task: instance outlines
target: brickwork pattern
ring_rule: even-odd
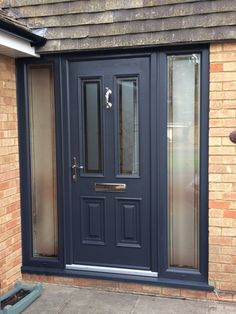
[[[21,265],[21,233],[19,179],[19,165],[17,119],[16,94],[15,69],[15,60],[9,57],[0,55],[0,292],[2,293],[11,288],[15,281],[21,278],[21,273],[20,269]]]
[[[232,43],[214,44],[210,46],[210,110],[209,133],[209,280],[218,290],[236,291],[236,145],[229,140],[229,134],[236,129],[236,42]]]
[[[54,284],[69,285],[73,286],[86,287],[95,287],[99,289],[113,291],[122,292],[126,291],[134,293],[161,296],[180,298],[193,299],[206,299],[236,302],[236,292],[227,292],[220,291],[210,292],[193,290],[176,288],[171,288],[145,284],[120,282],[116,281],[102,280],[79,278],[70,278],[55,276],[39,275],[23,274],[23,278],[25,281],[42,282]]]

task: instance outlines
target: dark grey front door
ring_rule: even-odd
[[[104,267],[145,270],[151,270],[150,228],[150,108],[150,65],[148,57],[127,58],[75,61],[69,62],[69,73],[71,141],[72,183],[72,219],[73,265]]]

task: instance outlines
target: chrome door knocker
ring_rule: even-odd
[[[110,100],[110,96],[112,93],[111,89],[110,89],[107,87],[105,87],[105,105],[106,109],[110,109],[112,107],[112,103],[108,100]]]

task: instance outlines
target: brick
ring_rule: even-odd
[[[216,110],[211,110],[210,113],[210,119],[219,118],[219,119],[226,118],[231,118],[235,117],[235,110],[218,109]]]
[[[236,164],[235,156],[222,156],[221,159],[223,164]]]
[[[210,66],[210,72],[222,72],[223,70],[223,64],[221,63],[211,63]]]
[[[222,178],[221,180],[221,174],[216,173],[218,174],[213,173],[215,174],[209,174],[209,182],[221,182]]]
[[[214,209],[210,208],[209,211],[209,215],[210,219],[212,216],[212,218],[219,217],[223,217],[223,210],[221,209]]]
[[[236,174],[222,174],[222,182],[236,182]]]
[[[209,145],[212,146],[220,146],[222,141],[222,139],[218,137],[213,137],[209,138]]]
[[[224,245],[222,246],[227,245],[232,245],[233,243],[233,239],[231,237],[219,236],[212,236],[210,237],[209,238],[209,242],[210,246],[212,244]],[[214,262],[213,260],[212,262]]]
[[[220,82],[216,82],[218,83],[211,83],[210,86],[210,91],[222,91],[223,84]]]
[[[162,294],[164,295],[175,296],[180,296],[180,289],[170,288],[163,288],[162,290]]]
[[[209,218],[209,226],[214,227],[212,228],[219,227],[231,227],[232,225],[232,220],[230,219],[228,219],[220,217],[221,218]]]
[[[224,73],[226,71],[236,71],[236,62],[227,62],[223,64],[223,69]]]
[[[235,237],[236,235],[236,229],[234,228],[222,228],[222,235],[225,236],[230,236]]]
[[[232,263],[235,264],[236,264],[236,256],[232,256]]]
[[[210,78],[211,82],[223,82],[230,81],[228,82],[235,81],[236,79],[236,73],[234,72],[217,72],[215,73],[211,73]]]
[[[233,82],[223,82],[223,90],[235,91],[236,89],[236,81],[231,81]]]
[[[209,201],[209,206],[210,208],[227,209],[230,207],[230,201],[214,200],[216,201]]]
[[[229,146],[227,145],[233,146],[234,145],[229,138],[230,137],[223,137],[221,138],[222,142],[223,147],[224,146]]]
[[[234,110],[220,109],[216,109],[218,110],[211,110],[210,113],[210,119],[213,118],[221,118],[219,119],[226,118],[231,118],[235,117],[236,113],[236,111]]]
[[[181,289],[181,297],[190,298],[194,298],[201,299],[206,297],[206,292],[204,291],[197,291],[193,290]]]
[[[230,108],[231,110],[231,108],[235,109],[235,100],[223,100],[222,105],[222,107],[226,109],[226,108]]]
[[[220,251],[222,254],[234,255],[235,253],[235,248],[232,246],[221,246]],[[233,270],[233,267],[234,266],[230,265],[231,267],[229,269]]]
[[[224,212],[224,217],[227,218],[231,218],[236,219],[236,210],[227,210],[225,211]]]
[[[222,282],[219,283],[219,287],[221,290],[232,291],[236,291],[236,283],[232,283],[224,282],[220,283]],[[223,297],[222,299],[224,299]]]
[[[210,192],[209,195],[209,200],[222,200],[223,196],[223,193],[221,192]]]
[[[210,175],[209,178],[213,175],[220,176],[220,181],[221,179],[221,174],[226,173],[232,173],[233,166],[230,166],[225,164],[221,165],[217,164],[218,165],[214,164],[210,164],[209,167],[209,171]],[[219,180],[215,180],[213,181],[217,181]],[[208,180],[212,181],[211,179]]]
[[[162,289],[162,288],[158,286],[148,285],[143,285],[142,290],[144,293],[148,294],[161,295],[163,290]]]
[[[210,94],[210,99],[215,100],[220,100],[224,99],[229,100],[233,99],[232,100],[236,99],[236,92],[231,90],[229,91],[211,91]],[[228,81],[227,83],[229,83]]]
[[[211,274],[211,276],[213,272],[216,273],[214,272],[218,272],[222,271],[222,264],[216,263],[210,263],[209,266],[209,271]],[[215,252],[209,252],[212,253],[217,253]],[[225,265],[227,265],[226,263]]]
[[[229,128],[223,127],[225,128],[219,127],[218,128],[217,127],[211,128],[210,127],[209,134],[210,138],[212,136],[216,137],[214,136],[230,136],[228,135],[232,132],[232,128],[227,127]]]
[[[222,52],[212,53],[210,58],[211,62],[221,62],[236,61],[236,51],[224,51]]]
[[[224,43],[223,48],[224,51],[235,51],[236,50],[236,46],[235,43]]]
[[[210,236],[214,235],[215,236],[221,235],[221,228],[213,226],[214,227],[209,227],[209,232]]]
[[[215,254],[209,254],[209,262],[215,262],[224,263],[228,263],[230,264],[232,260],[232,257],[226,254],[219,254],[221,255]]]
[[[221,100],[212,100],[211,98],[210,107],[212,109],[219,109],[223,107],[223,101]],[[217,83],[211,83],[214,84],[219,84]],[[221,84],[222,84],[222,82],[218,83]],[[210,85],[211,87],[211,84]]]
[[[222,267],[222,271],[227,273],[231,273],[234,272],[234,268],[233,265],[225,264],[223,264]]]
[[[210,45],[210,52],[211,54],[215,52],[218,52],[223,50],[222,44],[214,44],[214,43]]]
[[[221,146],[219,147],[210,147],[209,150],[209,154],[212,155],[235,155],[235,147],[233,146],[229,147],[227,146],[225,147]]]
[[[209,122],[209,126],[212,127],[222,127],[224,123],[225,122],[221,119],[215,119],[211,118]]]

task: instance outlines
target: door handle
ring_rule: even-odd
[[[75,182],[77,182],[78,172],[78,170],[85,168],[81,165],[80,167],[77,163],[77,159],[78,158],[74,157],[73,156],[71,169],[72,171],[72,180]]]
[[[112,107],[112,103],[110,101],[110,96],[112,93],[111,89],[110,89],[107,87],[105,87],[105,105],[106,109],[110,109]]]

